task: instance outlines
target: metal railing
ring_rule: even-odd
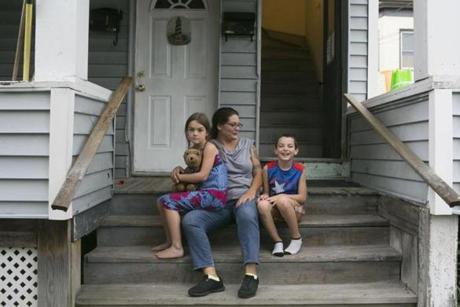
[[[82,150],[67,175],[66,179],[52,204],[52,209],[67,211],[75,193],[77,187],[83,178],[87,171],[89,166],[97,152],[98,149],[108,129],[133,80],[132,77],[125,77],[111,97],[96,124],[93,128]]]
[[[406,145],[377,119],[364,105],[349,94],[343,94],[347,100],[367,121],[380,136],[403,158],[442,199],[451,207],[460,206],[460,195],[440,177],[434,172],[434,170],[427,165]]]

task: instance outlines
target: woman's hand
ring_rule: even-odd
[[[185,170],[180,166],[176,166],[172,171],[170,176],[172,181],[176,184],[180,182],[179,178],[179,174],[183,173]]]
[[[255,198],[256,197],[256,193],[251,191],[252,190],[248,190],[240,197],[235,205],[235,207],[238,207],[243,204]]]

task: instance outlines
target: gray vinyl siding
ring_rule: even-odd
[[[367,99],[367,79],[368,57],[368,0],[349,0],[349,31],[348,35],[349,39],[348,46],[348,92],[361,102]]]
[[[48,180],[49,158],[49,136],[50,92],[35,92],[0,92],[0,217],[27,218],[46,218],[48,214]]]
[[[115,37],[113,33],[97,32],[90,31],[89,36],[89,57],[88,80],[109,89],[115,90],[122,78],[128,74],[129,46],[129,0],[90,0],[91,9],[98,8],[115,8],[123,11],[123,17],[121,24],[120,32],[118,36],[118,44],[114,47],[113,42]],[[115,150],[116,153],[114,178],[121,178],[129,176],[130,165],[129,162],[129,144],[126,137],[129,136],[128,118],[128,112],[126,98],[120,107],[117,114],[116,121],[116,133],[115,137],[116,141]]]
[[[351,163],[351,174],[352,180],[368,187],[400,197],[422,203],[426,203],[427,191],[427,186],[420,177],[370,126],[363,118],[354,112],[349,118],[349,148]],[[424,93],[388,103],[370,109],[373,114],[424,161],[428,163],[428,93]]]
[[[114,145],[114,128],[113,124],[108,130],[85,176],[82,180],[78,187],[73,200],[73,207],[74,215],[111,198],[113,181]],[[74,122],[73,155],[75,160],[80,153],[89,135],[105,106],[105,102],[83,96],[77,95],[75,97]]]
[[[219,107],[231,107],[235,109],[239,112],[242,125],[241,134],[252,139],[256,140],[257,118],[257,106],[259,77],[257,73],[257,38],[255,35],[252,42],[248,37],[229,37],[227,41],[221,36],[220,51],[220,75],[219,98]],[[253,12],[257,14],[257,0],[222,0],[222,4],[221,8],[222,12]]]
[[[453,92],[453,130],[454,128],[453,135],[454,141],[453,156],[453,186],[456,191],[460,193],[460,92]]]

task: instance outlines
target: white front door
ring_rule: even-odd
[[[136,0],[137,8],[135,54],[136,91],[134,109],[134,161],[133,165],[135,174],[145,174],[169,172],[174,166],[183,164],[182,154],[186,147],[184,128],[187,117],[194,112],[203,112],[210,116],[217,106],[218,64],[217,60],[218,48],[218,24],[219,0]],[[183,45],[175,45],[168,42],[167,30],[173,29],[176,33],[190,33],[190,42]]]

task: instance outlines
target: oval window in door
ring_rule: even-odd
[[[207,9],[203,0],[153,0],[151,5],[151,9]]]

